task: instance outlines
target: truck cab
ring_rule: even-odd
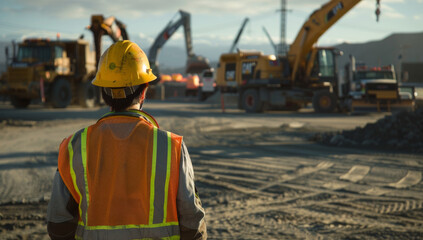
[[[281,78],[283,70],[282,64],[278,61],[274,55],[265,55],[259,51],[239,51],[236,53],[232,53],[222,54],[220,57],[219,64],[216,73],[216,85],[224,92],[237,92],[238,88],[246,84],[252,80],[269,79],[276,79]]]
[[[73,97],[79,97],[80,101],[85,103],[93,101],[93,89],[88,83],[95,73],[95,54],[89,50],[89,42],[82,40],[61,40],[51,41],[48,39],[27,39],[18,44],[18,49],[11,62],[8,66],[4,77],[5,81],[5,86],[2,92],[10,97],[12,104],[17,108],[25,108],[30,104],[31,100],[36,99],[50,103],[53,107],[62,108],[67,107],[71,102]]]
[[[43,81],[47,81],[56,73],[65,75],[70,73],[70,61],[62,44],[53,44],[47,39],[28,39],[18,45],[18,51],[12,62],[7,69],[6,77],[8,88],[8,94],[14,97],[21,98],[34,98],[40,96],[40,79],[43,78]]]
[[[376,107],[379,112],[382,108],[386,108],[386,110],[390,112],[393,107],[403,110],[414,110],[414,89],[411,89],[411,92],[402,92],[397,80],[394,67],[395,66],[391,65],[380,67],[370,67],[360,63],[355,65],[355,60],[352,56],[352,62],[345,67],[349,69],[347,78],[350,84],[349,95],[351,99],[351,112],[360,109],[372,108]]]
[[[397,98],[398,92],[397,93],[398,86],[393,66],[375,67],[368,67],[364,65],[355,67],[357,68],[353,73],[353,78],[351,82],[350,95],[353,99],[361,99],[366,98],[370,99],[382,94],[386,96],[390,95],[393,98]]]

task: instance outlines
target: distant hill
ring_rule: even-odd
[[[342,67],[349,62],[349,56],[351,55],[355,56],[356,60],[363,62],[367,65],[372,66],[383,66],[393,64],[398,75],[401,70],[400,66],[402,62],[423,62],[423,32],[418,33],[403,33],[393,34],[379,41],[372,41],[364,43],[352,44],[345,43],[335,46],[337,48],[343,51],[344,55],[339,58],[338,67]]]

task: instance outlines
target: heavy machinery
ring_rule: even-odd
[[[9,96],[13,106],[17,108],[26,108],[30,103],[32,99],[40,99],[45,102],[56,108],[64,108],[73,103],[78,103],[82,106],[87,107],[92,107],[99,102],[99,91],[91,84],[91,80],[95,77],[97,62],[100,56],[101,35],[108,34],[115,41],[122,39],[122,35],[127,36],[124,25],[118,22],[120,26],[117,30],[112,28],[115,18],[104,19],[101,15],[94,15],[91,19],[92,23],[89,29],[94,33],[95,45],[97,57],[90,50],[89,43],[81,38],[76,40],[69,40],[29,39],[17,44],[18,50],[13,52],[12,61],[8,66],[4,78],[6,83],[2,90],[2,93]]]
[[[197,74],[201,73],[205,69],[209,69],[210,67],[208,59],[201,56],[196,55],[193,51],[191,29],[191,18],[189,13],[182,10],[179,10],[180,18],[176,21],[170,21],[163,30],[159,33],[149,50],[148,56],[153,72],[156,76],[160,76],[159,66],[158,59],[158,55],[160,50],[171,36],[177,31],[180,26],[184,26],[184,32],[186,49],[187,53],[187,59],[185,73],[190,74]]]
[[[346,64],[345,69],[345,82],[340,84],[340,96],[348,96],[351,101],[350,106],[351,113],[359,109],[372,109],[376,108],[378,112],[383,108],[390,112],[392,108],[410,109],[411,111],[414,107],[415,98],[414,89],[411,89],[407,91],[401,91],[396,77],[395,70],[393,65],[378,67],[371,67],[364,64],[356,62],[354,56],[350,56],[350,63]]]
[[[286,57],[282,56],[265,55],[260,52],[252,52],[242,51],[221,55],[216,77],[218,87],[223,91],[238,91],[239,106],[249,112],[260,112],[268,108],[278,108],[296,110],[311,102],[316,112],[332,112],[338,107],[338,103],[341,101],[338,90],[338,80],[336,64],[336,56],[341,55],[339,50],[328,47],[314,47],[318,40],[325,32],[361,0],[331,0],[312,13],[303,25],[292,44]],[[379,0],[377,0],[377,20],[380,13],[379,6]]]
[[[249,18],[245,18],[235,38],[233,43],[232,44],[230,48],[229,53],[233,53],[235,49],[235,48],[237,45],[241,36],[246,25],[249,21]]]
[[[101,50],[101,44],[102,36],[105,35],[109,36],[114,43],[120,40],[129,40],[129,36],[126,30],[126,25],[124,24],[113,16],[106,18],[102,15],[91,15],[91,25],[87,27],[93,34],[94,38],[94,43],[96,58],[96,63],[98,63],[102,53]]]
[[[200,81],[197,93],[198,98],[201,102],[205,100],[216,92],[216,83],[214,79],[214,76],[215,72],[214,68],[209,68],[211,69],[205,69],[200,75],[199,81],[200,79]],[[239,41],[245,27],[249,21],[249,18],[245,18],[243,21],[241,26],[229,50],[229,53],[233,53]]]
[[[27,39],[18,44],[17,54],[13,58],[12,63],[8,65],[5,75],[6,82],[6,86],[3,90],[4,94],[9,96],[13,106],[17,108],[26,108],[30,103],[32,99],[40,99],[44,102],[50,103],[53,107],[60,108],[66,108],[71,102],[73,96],[81,92],[79,100],[82,105],[90,105],[94,99],[92,95],[84,94],[89,92],[89,83],[95,73],[95,62],[94,53],[89,51],[89,42],[80,39],[76,40],[61,40],[51,41],[48,39]]]

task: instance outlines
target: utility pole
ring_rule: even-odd
[[[285,56],[286,56],[287,52],[286,35],[286,11],[287,13],[286,4],[286,0],[281,0],[281,10],[280,8],[281,14],[281,30],[280,43],[278,47],[278,55]]]

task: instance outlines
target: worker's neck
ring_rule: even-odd
[[[143,101],[141,101],[128,107],[126,110],[141,110],[142,105]]]

